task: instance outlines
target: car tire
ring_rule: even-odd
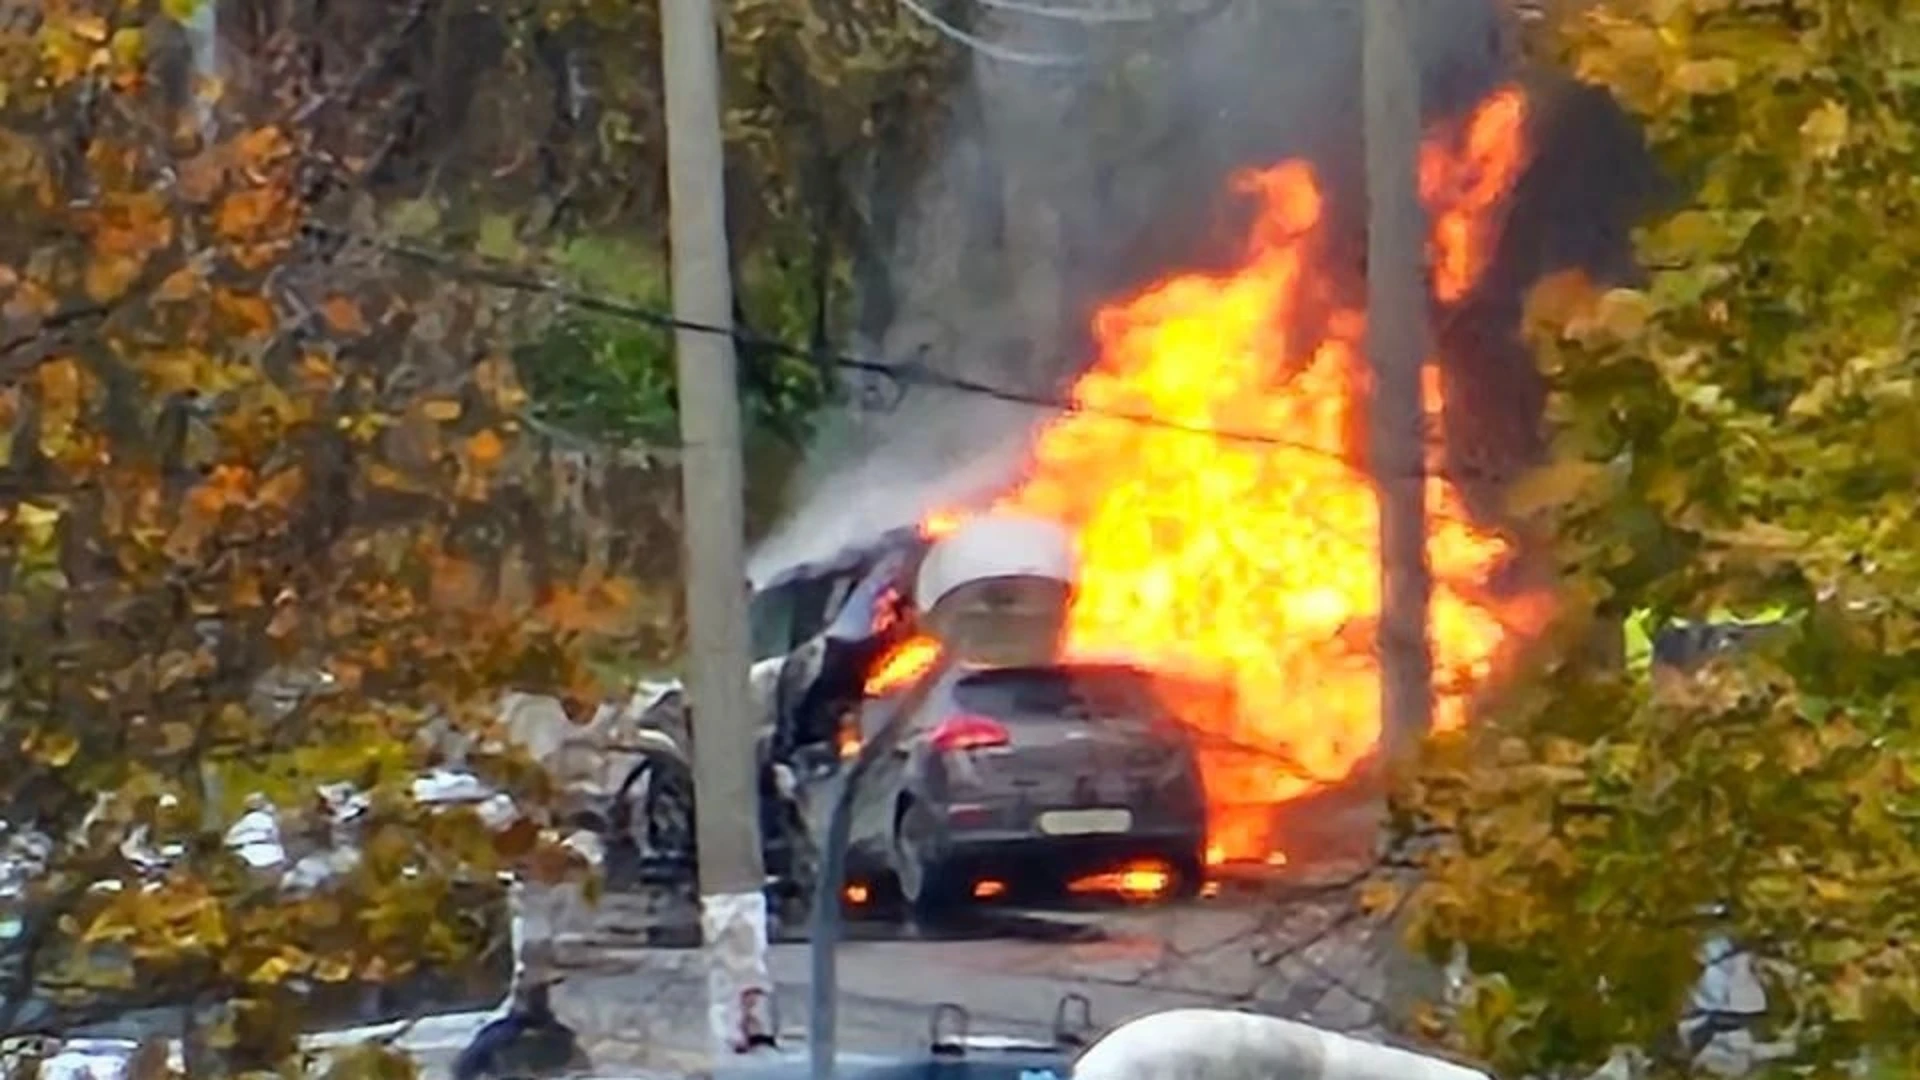
[[[1178,902],[1192,901],[1202,895],[1207,878],[1204,855],[1190,855],[1172,861],[1171,866],[1174,879],[1167,899]]]
[[[964,895],[963,880],[951,864],[934,849],[938,821],[924,805],[916,801],[908,803],[896,820],[893,842],[893,864],[901,900],[910,919],[921,924],[933,924],[949,919],[961,905]]]
[[[632,771],[615,796],[606,837],[608,846],[607,887],[618,892],[642,891],[659,884],[662,877],[691,880],[697,868],[696,838],[691,773],[684,763],[664,758],[647,760]]]

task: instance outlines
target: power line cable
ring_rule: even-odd
[[[917,0],[898,0],[902,7],[943,36],[989,59],[1023,66],[1054,68],[1085,66],[1086,58],[1057,53],[1030,52],[999,45],[954,24]]]
[[[384,240],[311,222],[304,228],[309,234],[361,246],[463,281],[520,293],[548,296],[572,308],[668,331],[677,330],[730,336],[741,346],[882,379],[901,386],[965,394],[1065,415],[1091,416],[1227,442],[1287,449],[1330,459],[1355,472],[1368,475],[1365,465],[1350,455],[1313,443],[1272,434],[1191,423],[1148,413],[1105,408],[1059,396],[1029,392],[935,370],[918,360],[885,362],[800,346],[783,340],[727,326],[680,319],[665,311],[581,289],[563,280],[510,267],[476,262],[471,258],[402,242]],[[1429,470],[1424,475],[1477,480],[1503,479],[1489,470]]]
[[[1088,7],[1035,3],[1030,0],[975,0],[983,7],[1012,14],[1086,25],[1144,24],[1165,20],[1165,13],[1144,7],[1103,10]]]

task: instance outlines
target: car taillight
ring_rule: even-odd
[[[1001,723],[986,717],[970,715],[950,717],[938,725],[930,736],[933,747],[940,752],[963,752],[1005,746],[1010,742],[1009,732]]]

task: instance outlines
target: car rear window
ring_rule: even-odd
[[[1155,681],[1152,675],[1139,669],[1120,666],[994,669],[969,675],[955,685],[955,702],[964,710],[998,716],[1031,713],[1068,713],[1072,712],[1142,714],[1154,711],[1157,704]]]

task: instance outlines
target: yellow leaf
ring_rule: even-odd
[[[52,545],[61,514],[58,509],[45,507],[31,503],[22,503],[16,508],[14,515],[22,531],[26,548],[44,550]]]
[[[1804,773],[1818,766],[1824,758],[1824,752],[1817,739],[1810,732],[1796,731],[1786,735],[1783,751],[1783,763],[1792,773]]]
[[[273,985],[281,982],[296,971],[296,963],[286,955],[276,955],[261,963],[248,977],[248,981],[256,985]]]
[[[403,473],[386,464],[374,463],[369,466],[367,474],[367,482],[375,487],[394,491],[417,492],[421,490],[421,486]]]
[[[1633,289],[1611,289],[1602,294],[1590,317],[1590,325],[1616,340],[1631,340],[1644,332],[1652,313],[1652,305],[1646,294]]]
[[[254,188],[235,192],[221,202],[214,213],[214,224],[220,235],[227,240],[240,240],[254,237],[275,220],[282,207],[282,201],[279,191],[269,188]]]
[[[105,254],[96,257],[86,265],[83,286],[88,297],[98,303],[106,303],[122,297],[138,276],[143,266],[143,260],[130,254]]]
[[[314,967],[313,975],[318,981],[333,983],[344,982],[353,975],[353,967],[351,961],[341,956],[328,956],[320,959]]]
[[[528,396],[520,384],[511,361],[503,356],[492,356],[479,363],[474,374],[476,384],[480,390],[495,407],[505,412],[515,412],[526,404]]]
[[[134,928],[125,918],[124,909],[117,905],[101,912],[88,924],[81,936],[81,941],[88,944],[95,944],[113,941],[122,941],[134,936]]]
[[[274,322],[272,308],[265,299],[258,295],[221,289],[215,292],[215,309],[235,324],[235,328],[242,337],[263,334],[272,329]]]
[[[455,558],[436,559],[431,572],[430,594],[435,605],[444,608],[458,608],[474,606],[484,598],[484,579],[480,567],[467,560]]]
[[[304,469],[296,465],[281,470],[260,484],[255,494],[257,504],[278,510],[284,510],[290,507],[303,489],[305,481]]]
[[[1809,878],[1809,883],[1816,897],[1825,902],[1836,903],[1845,901],[1853,895],[1853,890],[1847,882],[1828,876],[1812,874]]]
[[[211,529],[210,519],[203,513],[184,514],[174,529],[168,534],[163,546],[167,556],[175,562],[184,565],[196,562]]]
[[[77,362],[69,356],[47,360],[36,369],[35,374],[43,405],[50,408],[70,409],[78,406],[84,386],[84,376]]]
[[[176,302],[184,300],[195,294],[203,280],[197,269],[191,266],[186,266],[173,272],[165,278],[155,292],[156,299],[165,302]]]
[[[1829,984],[1830,1006],[1834,1020],[1843,1023],[1856,1023],[1866,1016],[1866,977],[1855,968],[1848,968],[1840,973]]]
[[[191,391],[207,394],[215,393],[225,388],[218,365],[204,352],[192,347],[153,353],[143,357],[140,366],[154,392],[162,396]]]
[[[456,420],[462,415],[462,407],[458,399],[446,398],[437,398],[425,402],[422,407],[422,412],[427,418],[436,422],[446,423]]]
[[[285,132],[277,126],[264,126],[244,133],[234,140],[231,147],[232,155],[239,165],[253,169],[279,161],[292,151],[292,147]]]
[[[301,358],[297,371],[303,389],[316,393],[324,393],[332,390],[337,383],[337,372],[331,360],[326,356],[316,353],[308,353]]]
[[[1797,553],[1806,549],[1806,538],[1801,532],[1764,522],[1747,522],[1737,529],[1711,532],[1706,534],[1712,540],[1727,547],[1741,549],[1756,553]]]
[[[1597,291],[1589,277],[1578,271],[1561,271],[1547,276],[1531,289],[1526,300],[1524,320],[1528,326],[1560,329],[1593,305]]]
[[[115,63],[123,68],[135,68],[145,59],[145,36],[140,29],[132,27],[124,27],[114,31],[108,46],[108,50]]]
[[[1673,75],[1673,85],[1683,93],[1695,96],[1709,96],[1727,93],[1737,86],[1739,79],[1739,69],[1733,61],[1725,59],[1710,59],[1706,60],[1690,60],[1680,65]]]
[[[68,25],[68,31],[81,40],[94,45],[105,44],[109,39],[110,30],[106,21],[102,16],[95,14],[83,14],[75,17]]]
[[[70,733],[62,731],[37,731],[29,736],[23,748],[32,759],[48,767],[57,769],[65,767],[72,762],[79,750],[78,740]]]
[[[157,749],[160,754],[169,756],[181,753],[193,745],[196,735],[194,728],[189,724],[177,721],[163,724],[160,729],[160,741]]]
[[[1834,158],[1846,145],[1850,128],[1850,119],[1846,106],[1831,100],[1824,103],[1810,114],[1800,128],[1800,133],[1811,156],[1822,160]]]

